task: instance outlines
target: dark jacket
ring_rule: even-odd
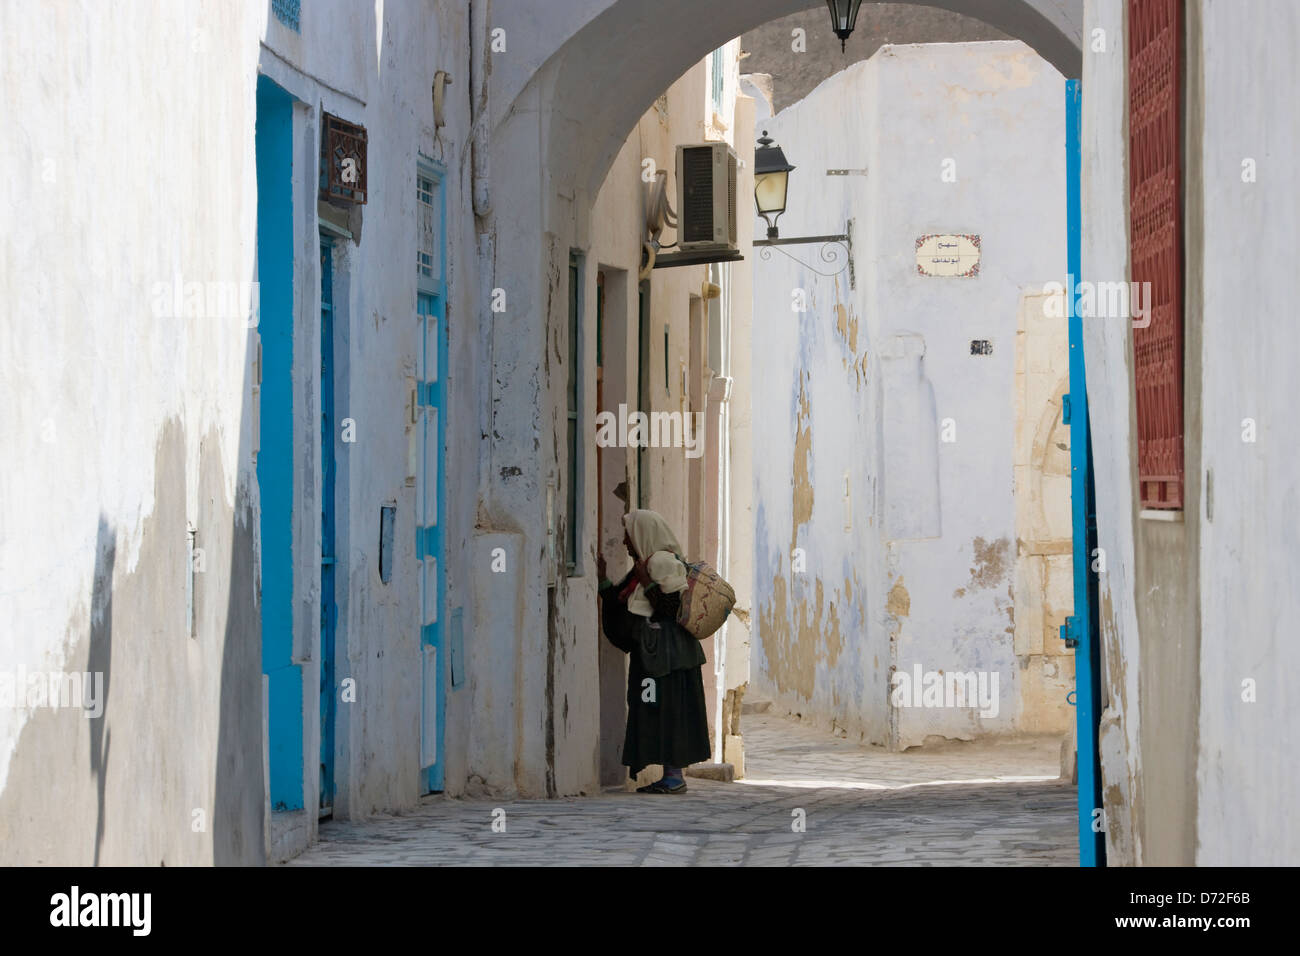
[[[630,575],[600,591],[604,634],[616,648],[630,655],[627,693],[628,719],[622,761],[634,776],[647,765],[658,764],[680,767],[712,758],[701,669],[707,660],[700,643],[676,623],[680,595],[664,595],[656,585],[645,590],[655,614],[648,619],[630,612],[619,596]]]

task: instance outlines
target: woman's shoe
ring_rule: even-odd
[[[637,792],[642,793],[667,794],[678,794],[687,792],[687,785],[683,779],[675,783],[666,782],[665,778],[644,786],[637,788]]]

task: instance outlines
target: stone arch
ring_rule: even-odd
[[[519,68],[503,79],[497,90],[512,102],[506,115],[537,108],[529,102],[529,86],[545,96],[551,116],[547,154],[551,171],[572,176],[572,185],[594,196],[627,134],[658,95],[701,58],[730,39],[765,22],[814,7],[806,0],[712,0],[706,7],[695,0],[611,0],[575,17],[567,27],[549,23],[530,49],[511,54],[538,67],[529,77]],[[1078,78],[1081,70],[1082,0],[918,0],[922,4],[976,18],[1027,44],[1067,78]]]
[[[511,309],[479,327],[477,347],[487,359],[478,385],[482,399],[475,437],[481,441],[479,503],[475,548],[506,534],[527,558],[520,573],[475,596],[475,619],[503,645],[513,647],[516,664],[489,692],[512,700],[520,721],[514,748],[514,781],[520,793],[543,794],[553,782],[555,751],[545,734],[562,708],[548,683],[546,660],[569,652],[594,600],[590,578],[549,584],[545,564],[551,534],[545,504],[557,488],[565,457],[560,423],[565,381],[559,345],[568,333],[568,255],[590,245],[591,208],[615,156],[652,102],[712,50],[759,24],[820,5],[813,0],[575,0],[543,4],[497,0],[490,23],[475,20],[475,33],[507,44],[498,54],[481,42],[474,56],[485,56],[493,114],[476,129],[479,137],[490,131],[489,159],[480,181],[476,140],[474,203],[485,290],[500,290]],[[1083,0],[916,0],[920,3],[977,18],[1024,42],[1068,78],[1080,76]],[[489,621],[488,608],[510,607],[519,627]]]

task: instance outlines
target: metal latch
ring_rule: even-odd
[[[1062,394],[1062,423],[1066,425],[1071,424],[1072,411],[1071,406],[1071,399],[1069,393]]]
[[[1059,629],[1060,637],[1064,642],[1067,648],[1075,648],[1079,646],[1080,623],[1079,617],[1075,616],[1069,616]]]

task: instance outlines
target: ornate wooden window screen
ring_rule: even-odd
[[[365,204],[367,199],[366,154],[367,135],[364,127],[350,123],[325,112],[321,141],[320,198],[339,202]]]
[[[1135,283],[1151,283],[1149,325],[1133,328],[1140,506],[1147,509],[1181,509],[1183,505],[1184,453],[1183,430],[1183,292],[1180,107],[1182,0],[1128,0],[1129,143],[1131,278]]]

